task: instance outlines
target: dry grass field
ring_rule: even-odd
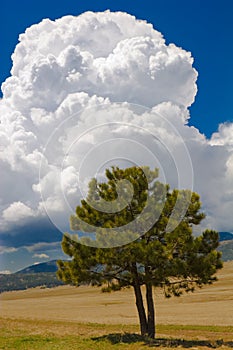
[[[62,286],[52,289],[45,289],[37,288],[24,291],[2,293],[0,304],[0,317],[2,337],[0,341],[0,349],[92,349],[115,349],[145,349],[146,345],[132,336],[126,334],[138,332],[138,321],[133,292],[130,288],[122,291],[108,294],[101,292],[99,288]],[[233,296],[233,262],[227,262],[218,274],[219,281],[192,294],[185,295],[178,298],[165,299],[160,290],[155,290],[156,320],[158,327],[158,337],[163,337],[163,349],[176,346],[180,348],[192,347],[198,349],[203,349],[220,345],[225,349],[233,347]],[[177,343],[167,343],[170,337],[181,339]],[[28,340],[20,343],[22,337]],[[222,340],[229,343],[222,346]],[[188,343],[181,343],[183,338]],[[13,337],[12,344],[8,341]],[[20,341],[16,346],[15,340]],[[157,348],[160,344],[154,344]],[[59,342],[64,341],[63,345]]]

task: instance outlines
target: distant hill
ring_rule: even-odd
[[[50,288],[65,284],[63,282],[57,279],[56,273],[52,272],[53,273],[49,272],[50,273],[24,273],[22,274],[18,273],[10,274],[4,275],[6,274],[0,274],[0,293],[8,291],[21,290],[25,290],[25,289],[38,287],[45,288]]]
[[[223,241],[233,240],[233,234],[228,232],[219,232],[219,240],[220,242]]]
[[[233,259],[233,240],[227,240],[220,242],[218,249],[221,253],[222,251],[222,260],[225,261],[232,261]]]
[[[54,273],[56,272],[58,268],[56,263],[56,260],[35,264],[25,268],[15,273],[18,274],[24,274],[41,273]]]
[[[56,260],[46,262],[33,265],[16,272],[12,274],[0,274],[0,293],[7,291],[19,290],[23,290],[36,287],[50,288],[65,284],[63,282],[57,279],[56,272],[58,268],[56,264]]]
[[[222,260],[225,261],[232,261],[233,259],[233,234],[228,232],[219,232],[220,240],[219,238],[220,244],[218,248],[219,251],[222,252]]]

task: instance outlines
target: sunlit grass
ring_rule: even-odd
[[[194,347],[204,349],[223,346],[225,350],[233,348],[233,342],[231,342],[233,331],[233,326],[219,326],[175,325],[157,325],[157,339],[152,342],[145,338],[140,337],[137,325],[112,325],[89,323],[82,323],[55,321],[46,321],[20,320],[6,319],[2,318],[0,321],[0,349],[15,350],[38,350],[36,349],[50,350],[57,349],[62,350],[66,349],[91,350],[98,350],[125,349],[134,350],[145,349],[153,347],[164,349],[175,348],[184,349],[188,347]]]

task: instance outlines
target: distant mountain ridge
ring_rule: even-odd
[[[219,232],[219,240],[220,242],[223,241],[233,240],[233,233],[227,232]]]
[[[54,273],[56,272],[58,268],[56,262],[58,260],[53,260],[45,262],[44,262],[32,265],[25,268],[21,270],[16,272],[16,274],[24,274],[41,273]]]
[[[220,244],[218,248],[218,249],[222,254],[222,260],[225,261],[232,261],[233,259],[233,234],[228,232],[221,232],[219,233],[220,239],[219,238]]]
[[[24,290],[31,288],[39,287],[42,288],[51,288],[65,284],[57,278],[56,273],[52,272],[39,272],[37,273],[24,273],[4,274],[0,274],[0,293],[9,291]]]
[[[25,290],[25,289],[38,287],[45,288],[50,288],[58,286],[65,284],[58,279],[56,275],[57,268],[56,260],[44,262],[29,266],[21,270],[14,273],[8,275],[0,274],[0,293],[8,291],[19,290]]]

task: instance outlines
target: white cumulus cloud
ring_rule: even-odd
[[[32,209],[23,203],[21,202],[13,202],[12,204],[3,211],[2,216],[5,221],[10,222],[18,223],[26,218],[29,218],[35,216],[35,215]]]
[[[7,270],[6,270],[2,270],[4,271],[0,271],[0,275],[3,274],[8,274],[6,275],[11,274],[11,271]]]
[[[46,259],[50,258],[49,257],[48,255],[44,253],[38,254],[37,253],[33,255],[33,258]]]
[[[188,107],[195,101],[197,72],[194,68],[192,54],[172,44],[167,45],[162,35],[149,24],[125,13],[108,11],[100,13],[87,12],[77,17],[66,16],[54,21],[47,19],[29,28],[21,35],[12,57],[13,62],[11,75],[2,85],[3,97],[0,103],[0,165],[3,173],[0,179],[1,195],[1,225],[5,231],[19,224],[46,217],[46,212],[60,229],[68,225],[69,216],[74,210],[87,186],[89,178],[97,173],[104,174],[104,167],[116,164],[127,165],[134,164],[156,166],[160,167],[161,178],[174,185],[183,187],[192,185],[201,194],[204,207],[207,213],[207,223],[217,229],[233,230],[233,219],[231,213],[233,202],[233,159],[232,150],[233,128],[231,124],[222,125],[210,140],[188,124],[190,117]]]

